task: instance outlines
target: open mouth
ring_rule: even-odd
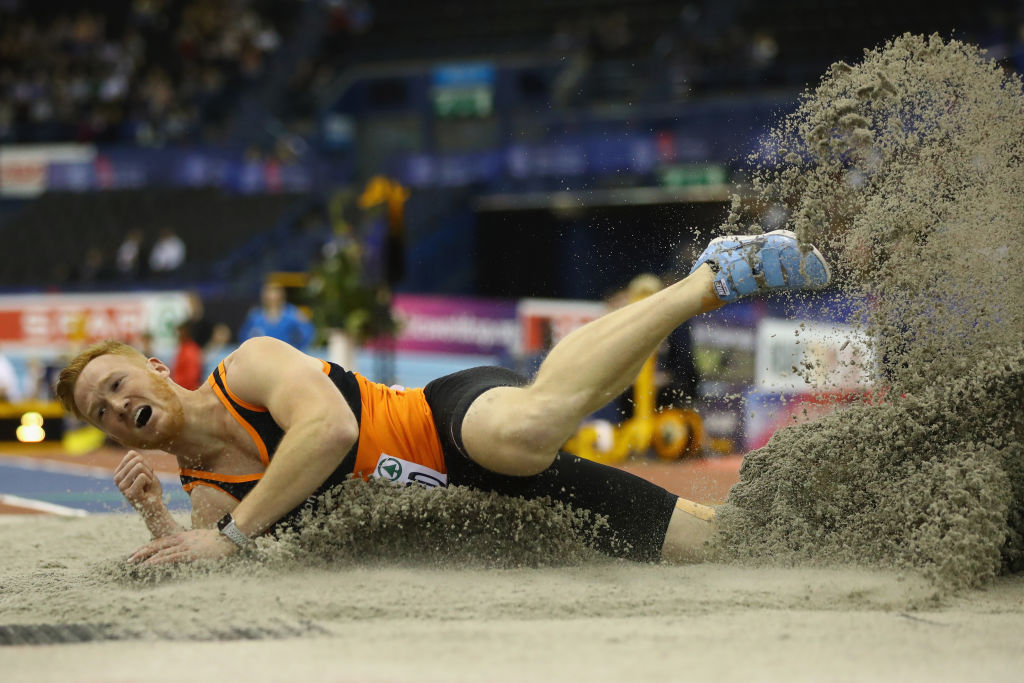
[[[140,428],[145,426],[148,422],[152,415],[152,407],[145,405],[140,407],[136,410],[134,419],[136,427]]]

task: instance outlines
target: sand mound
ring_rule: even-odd
[[[857,319],[872,342],[875,398],[816,422],[779,431],[766,447],[749,455],[723,514],[723,550],[734,557],[867,562],[919,568],[940,584],[951,587],[976,585],[1000,572],[1024,569],[1024,453],[1021,416],[1024,321],[1024,245],[1020,239],[1024,216],[1024,107],[1020,78],[1003,72],[975,48],[954,41],[906,35],[866,54],[861,64],[834,64],[817,88],[804,94],[799,108],[773,131],[770,149],[760,155],[754,183],[758,201],[786,210],[789,226],[805,241],[821,246],[836,265],[838,283],[857,303]],[[738,210],[726,222],[726,232],[740,231]]]
[[[547,499],[523,500],[458,486],[432,490],[416,486],[397,487],[381,481],[353,478],[325,494],[324,506],[317,513],[306,512],[296,527],[258,538],[255,549],[222,561],[149,567],[114,561],[97,564],[91,572],[93,579],[105,584],[144,585],[221,575],[260,577],[275,573],[313,569],[341,570],[358,566],[409,566],[453,569],[486,568],[526,568],[578,566],[600,556],[591,547],[592,536],[606,526],[602,518]]]

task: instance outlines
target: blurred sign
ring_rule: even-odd
[[[760,389],[751,389],[744,396],[744,446],[747,451],[763,447],[775,432],[781,428],[812,421],[831,413],[843,406],[849,405],[854,398],[861,395],[847,392],[820,392],[782,393]]]
[[[96,156],[96,149],[92,145],[61,144],[59,145],[32,145],[0,146],[0,196],[13,197],[32,197],[43,193],[48,187],[48,175],[50,166],[54,164],[90,164]]]
[[[727,182],[727,173],[724,166],[717,164],[706,165],[698,164],[677,164],[663,167],[658,172],[661,184],[667,187],[681,187],[711,185],[721,184]]]
[[[755,383],[759,388],[780,391],[854,391],[869,388],[872,359],[866,336],[851,326],[838,323],[806,322],[776,319],[764,319],[758,324],[755,366]]]
[[[471,116],[485,117],[493,113],[494,101],[495,69],[493,65],[485,63],[472,63],[468,64],[442,65],[434,68],[431,81],[431,92],[435,113],[440,117]]]
[[[517,351],[519,332],[515,303],[511,301],[469,298],[396,295],[392,303],[392,310],[400,322],[400,331],[395,343],[398,351],[411,351],[491,355],[514,355]]]
[[[285,163],[274,160],[249,160],[230,152],[209,148],[165,149],[104,148],[101,155],[92,145],[24,145],[0,147],[0,197],[32,197],[49,190],[79,192],[152,186],[221,187],[244,193],[302,192],[321,185],[334,185],[347,179],[352,171],[345,162],[320,162],[314,158],[303,162]]]
[[[190,299],[184,292],[122,294],[57,294],[0,296],[0,345],[11,348],[28,347],[34,350],[46,349],[64,351],[106,339],[115,339],[130,343],[138,343],[144,331],[153,335],[155,344],[174,345],[176,337],[176,325],[190,315]]]
[[[519,302],[518,313],[522,333],[521,346],[523,354],[544,353],[569,333],[608,312],[608,308],[604,303],[589,301],[538,299],[524,299]]]
[[[833,411],[869,390],[873,360],[866,336],[852,326],[836,323],[797,321],[766,318],[758,323],[757,337],[755,386],[745,394],[745,446],[750,449],[762,447],[777,429],[790,425],[814,420]]]

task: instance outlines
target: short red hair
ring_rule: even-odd
[[[106,340],[92,345],[86,348],[74,357],[60,373],[54,388],[57,398],[64,409],[79,418],[85,419],[74,400],[74,390],[80,375],[89,362],[100,356],[111,354],[121,355],[130,358],[135,359],[144,364],[146,360],[145,356],[135,348],[122,342],[114,340]]]

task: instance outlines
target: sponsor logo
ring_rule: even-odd
[[[401,461],[396,458],[387,456],[383,454],[378,463],[376,470],[377,477],[385,479],[392,482],[396,481],[401,477],[403,470]]]
[[[730,290],[727,283],[723,280],[714,280],[714,287],[716,294],[720,297],[724,297],[729,296]]]
[[[409,478],[410,482],[418,484],[427,488],[442,487],[446,485],[446,482],[436,476],[427,473],[422,471],[409,473]]]
[[[447,475],[422,465],[382,453],[375,468],[373,476],[386,481],[401,485],[407,485],[416,484],[428,488],[447,487]]]

